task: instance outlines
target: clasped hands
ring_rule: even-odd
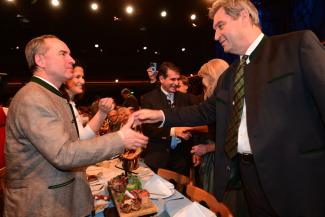
[[[126,149],[129,150],[134,150],[138,148],[138,147],[143,148],[145,148],[148,142],[148,137],[147,137],[141,133],[134,130],[133,126],[135,126],[134,123],[134,116],[132,113],[129,117],[127,123],[122,126],[118,132]]]
[[[175,127],[175,136],[185,140],[189,140],[192,136],[191,132],[190,134],[191,127]]]
[[[108,115],[106,114],[115,108],[115,103],[113,98],[105,97],[107,98],[101,98],[98,102],[98,111],[106,115]]]

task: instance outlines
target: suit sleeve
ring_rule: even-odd
[[[165,115],[165,120],[164,127],[177,126],[194,126],[210,124],[214,123],[216,120],[216,103],[218,100],[218,88],[216,88],[216,89],[211,97],[197,105],[182,107],[171,110],[172,109],[163,110]]]
[[[308,88],[315,101],[316,106],[321,116],[323,124],[325,124],[325,64],[325,50],[324,46],[320,43],[318,39],[314,33],[310,31],[306,31],[303,36],[301,41],[301,45],[299,50],[300,52],[300,63],[302,70],[303,75],[307,84],[307,88]]]
[[[151,139],[155,139],[159,140],[163,138],[163,137],[166,138],[170,137],[170,127],[159,127],[161,124],[161,122],[153,124],[143,124],[142,127],[143,133]],[[151,109],[157,109],[156,106],[152,105],[151,100],[148,99],[150,98],[146,96],[142,96],[144,97],[141,97],[141,106],[142,108]]]
[[[63,170],[69,170],[78,167],[87,166],[109,158],[124,151],[124,146],[120,137],[117,133],[113,133],[100,137],[96,137],[92,139],[81,141],[72,136],[75,129],[69,120],[67,121],[62,114],[69,114],[70,110],[67,106],[66,109],[62,108],[63,113],[55,109],[62,105],[54,105],[53,101],[46,99],[46,95],[35,93],[33,93],[21,100],[14,110],[15,116],[20,118],[15,122],[16,128],[20,131],[21,138],[16,138],[20,144],[31,144],[32,149],[27,152],[32,156],[26,156],[28,159],[38,153],[56,168]]]

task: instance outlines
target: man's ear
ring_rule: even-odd
[[[159,80],[161,84],[164,80],[164,77],[161,75],[159,75]]]
[[[250,22],[250,15],[248,11],[244,9],[244,10],[241,11],[240,14],[241,12],[241,17],[244,22]]]
[[[34,58],[35,58],[35,62],[37,66],[43,67],[45,63],[44,58],[44,56],[40,54],[36,54]]]

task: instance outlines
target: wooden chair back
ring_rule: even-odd
[[[183,193],[185,188],[190,182],[190,181],[189,177],[186,176],[170,170],[159,168],[157,172],[158,175],[167,180],[177,185],[175,187],[179,192]]]
[[[203,202],[207,204],[208,208],[213,212],[219,217],[233,217],[233,215],[229,209],[222,203],[217,201],[217,200],[213,195],[206,191],[198,187],[191,185],[187,185],[186,192],[188,197],[193,201],[195,201],[199,203]]]

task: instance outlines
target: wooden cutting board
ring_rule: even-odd
[[[120,217],[135,217],[147,215],[157,213],[158,211],[158,209],[156,205],[151,201],[151,206],[146,208],[141,208],[141,209],[137,211],[133,211],[129,213],[123,213],[120,208],[120,203],[117,201],[118,197],[118,193],[112,190],[110,190],[110,194],[112,195],[114,203]]]

